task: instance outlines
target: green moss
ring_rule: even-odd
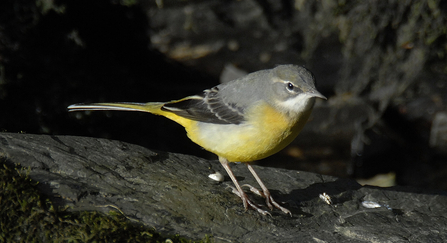
[[[50,200],[41,194],[37,188],[38,182],[32,180],[29,176],[29,169],[19,168],[21,167],[11,168],[3,163],[0,172],[0,242],[193,242],[177,235],[170,237],[163,236],[144,226],[131,223],[121,213],[110,213],[108,216],[98,212],[83,212],[75,213],[67,211],[67,208],[57,209]],[[211,238],[207,237],[200,242],[211,242]]]

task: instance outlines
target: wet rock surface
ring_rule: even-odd
[[[445,242],[447,238],[447,192],[419,188],[403,187],[380,188],[376,187],[363,187],[351,180],[298,171],[255,166],[256,170],[278,201],[285,202],[285,206],[292,211],[292,217],[273,209],[272,216],[263,216],[252,210],[245,211],[239,198],[232,193],[230,187],[232,183],[227,176],[222,184],[209,179],[208,175],[218,171],[225,174],[218,161],[211,161],[187,155],[153,151],[140,146],[113,140],[82,137],[0,133],[0,157],[3,163],[20,165],[31,169],[30,177],[39,182],[40,190],[60,206],[69,205],[72,211],[93,210],[106,213],[113,211],[122,213],[130,220],[169,234],[178,234],[194,239],[199,239],[211,234],[216,242],[323,242]],[[245,166],[236,164],[231,167],[242,184],[257,185]],[[248,193],[259,205],[265,202],[259,196]],[[324,193],[330,196],[332,203],[328,204],[319,196]]]

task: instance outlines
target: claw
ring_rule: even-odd
[[[232,171],[228,164],[228,160],[224,158],[219,156],[219,160],[227,172],[236,187],[231,187],[233,193],[237,195],[242,199],[244,207],[247,211],[248,207],[250,207],[260,213],[264,215],[272,215],[267,211],[262,209],[257,205],[250,200],[246,194],[242,189]],[[251,166],[247,164],[248,169],[249,169],[262,189],[261,191],[254,187],[248,184],[244,184],[245,187],[249,187],[252,192],[265,198],[266,200],[266,205],[273,211],[273,206],[279,209],[283,212],[292,216],[291,212],[287,209],[279,205],[271,196],[269,191],[262,182],[259,177]]]

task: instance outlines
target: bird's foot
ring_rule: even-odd
[[[263,215],[271,215],[268,211],[261,209],[261,205],[258,205],[252,202],[245,193],[245,192],[240,193],[237,189],[231,186],[232,190],[232,192],[241,198],[243,202],[244,207],[247,211],[248,207],[249,207],[255,210]]]
[[[283,212],[292,216],[292,215],[291,211],[283,207],[273,199],[268,190],[266,191],[261,191],[258,189],[248,184],[245,184],[241,186],[243,187],[247,187],[251,190],[250,191],[266,199],[266,205],[271,209],[269,210],[273,210],[273,206],[279,209]]]

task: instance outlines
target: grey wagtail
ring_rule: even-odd
[[[75,104],[68,107],[68,111],[100,110],[141,111],[163,116],[176,122],[184,127],[190,139],[205,149],[217,155],[220,162],[227,172],[236,187],[233,192],[241,198],[245,209],[249,206],[264,215],[269,214],[251,201],[241,187],[229,166],[229,162],[249,162],[261,159],[276,153],[281,150],[294,140],[306,123],[311,113],[316,98],[327,99],[316,90],[314,75],[304,67],[293,65],[281,65],[271,69],[254,72],[243,77],[208,89],[197,95],[189,96],[182,99],[168,102],[130,103],[107,103]],[[250,164],[246,163],[247,167],[261,187],[262,192],[251,186],[251,190],[266,198],[266,204],[272,210],[274,206],[291,216],[291,212],[274,201],[268,190]]]

